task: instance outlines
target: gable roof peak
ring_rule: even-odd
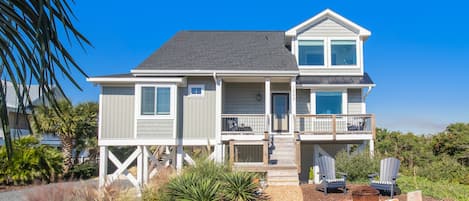
[[[371,35],[370,31],[351,21],[342,16],[328,8],[323,11],[307,20],[285,32],[286,36],[295,36],[301,31],[306,28],[327,18],[330,18],[339,22],[349,27],[358,31],[358,35],[363,38],[366,39]]]

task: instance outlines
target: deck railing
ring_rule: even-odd
[[[375,120],[374,115],[370,114],[359,114],[355,115],[295,115],[295,130],[302,134],[356,134],[370,134],[374,135],[375,127]]]
[[[266,128],[266,118],[265,114],[222,114],[221,117],[222,124],[221,129],[222,134],[229,135],[244,134],[259,135],[263,135]]]

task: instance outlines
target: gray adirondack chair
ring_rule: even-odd
[[[346,174],[341,172],[337,172],[342,175],[342,178],[336,178],[335,164],[335,160],[332,157],[328,156],[321,156],[318,160],[319,170],[320,170],[319,174],[322,178],[322,182],[319,188],[323,191],[325,195],[327,195],[328,189],[337,189],[342,188],[342,192],[343,191],[345,195],[347,191],[346,186]]]
[[[374,180],[374,178],[379,175],[377,173],[371,174],[369,176],[370,182],[371,187],[372,187],[378,190],[382,193],[384,193],[382,192],[390,193],[391,199],[395,193],[400,195],[400,190],[396,183],[396,181],[398,174],[400,165],[400,161],[396,158],[390,158],[386,158],[381,160],[380,165],[380,169],[379,180]]]

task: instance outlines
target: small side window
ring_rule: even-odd
[[[191,96],[204,96],[204,92],[205,88],[204,85],[189,85],[188,88],[188,95]]]

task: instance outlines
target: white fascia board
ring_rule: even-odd
[[[135,69],[130,72],[137,76],[212,76],[215,72],[217,76],[297,76],[299,73],[299,71],[251,71],[247,70],[243,71],[239,70],[235,71],[229,70],[184,70],[186,71],[178,70],[137,70]]]
[[[185,83],[185,78],[180,77],[182,78],[169,77],[165,78],[161,77],[162,78],[148,77],[130,77],[126,78],[110,77],[91,77],[86,79],[88,80],[86,81],[98,84],[107,83],[125,83],[150,82],[154,82],[175,83]]]
[[[375,84],[299,84],[298,83],[297,88],[301,89],[318,88],[361,88],[374,87],[377,85]]]
[[[329,9],[327,9],[307,20],[300,24],[288,30],[285,34],[288,36],[296,36],[299,30],[300,30],[310,25],[320,21],[329,16],[330,17],[339,21],[346,25],[358,30],[359,31],[359,35],[366,39],[368,37],[371,35],[371,32],[368,30],[349,20],[333,11]]]

